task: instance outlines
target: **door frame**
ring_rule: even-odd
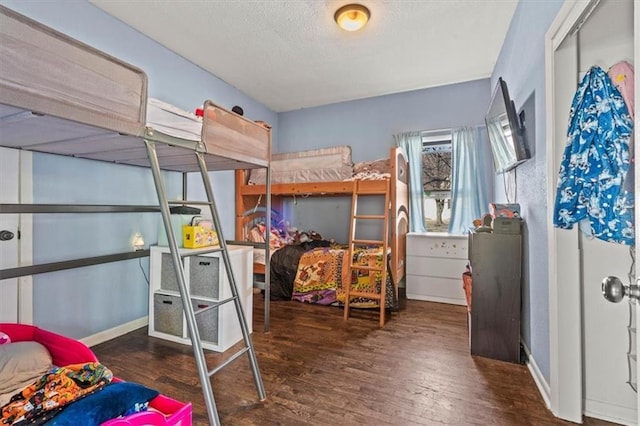
[[[565,1],[545,35],[546,131],[547,169],[547,209],[549,312],[550,388],[550,409],[556,417],[582,424],[583,406],[583,392],[582,325],[581,312],[582,308],[581,277],[575,272],[580,270],[578,229],[568,230],[559,230],[553,226],[553,206],[555,202],[556,178],[561,158],[557,153],[557,141],[563,141],[565,123],[556,120],[556,111],[569,110],[566,106],[567,99],[561,99],[555,91],[558,70],[562,67],[562,61],[572,61],[571,52],[567,52],[567,58],[560,55],[560,48],[583,17],[598,4],[599,0],[573,2]]]
[[[569,230],[559,230],[553,226],[553,206],[555,202],[556,178],[561,158],[556,141],[565,141],[565,123],[556,121],[556,111],[568,111],[565,99],[555,91],[558,70],[563,60],[571,59],[571,53],[562,54],[560,47],[575,32],[575,28],[580,25],[599,4],[600,0],[565,1],[545,36],[546,130],[547,165],[547,201],[549,312],[550,388],[550,408],[555,416],[581,424],[584,410],[583,393],[582,313],[582,295],[580,270],[581,266],[579,254],[580,242],[577,229]],[[636,30],[634,37],[634,64],[640,63],[639,42],[640,36]],[[634,9],[635,28],[640,22],[640,5],[636,2]],[[635,157],[640,158],[640,138],[635,131]],[[637,236],[640,213],[636,207],[635,214]],[[636,188],[640,187],[640,175],[636,172]],[[636,107],[640,90],[636,87]],[[576,85],[578,77],[576,72]],[[640,417],[640,404],[638,411]]]
[[[21,204],[33,204],[33,156],[30,151],[20,150],[19,155],[20,166],[19,167],[19,195]],[[33,324],[34,317],[33,298],[33,276],[24,276],[18,278],[18,322],[24,324]],[[20,236],[19,243],[19,263],[24,264],[33,265],[33,214],[20,214],[19,225]]]

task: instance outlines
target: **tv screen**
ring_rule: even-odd
[[[495,170],[499,174],[511,170],[529,158],[529,154],[526,148],[523,136],[523,130],[520,125],[514,103],[509,96],[506,82],[500,77],[492,96],[492,100],[487,114],[485,120],[492,152]]]

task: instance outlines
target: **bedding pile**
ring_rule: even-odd
[[[33,341],[20,341],[12,343],[8,341],[0,346],[0,425],[10,425],[15,426],[47,424],[53,426],[89,426],[98,425],[111,419],[147,410],[149,401],[159,395],[158,391],[134,383],[120,382],[113,382],[113,374],[108,368],[98,362],[90,362],[59,366],[53,366],[52,356],[43,344]]]
[[[278,220],[277,217],[272,222],[271,231],[269,235],[269,240],[270,254],[272,257],[275,251],[283,247],[313,241],[322,240],[322,236],[317,232],[313,230],[303,231],[291,226],[288,221]],[[247,232],[247,241],[254,243],[265,243],[266,237],[265,238],[266,224],[262,221],[252,225]],[[254,247],[254,263],[266,264],[266,255],[265,250]]]
[[[27,425],[42,424],[52,419],[67,406],[74,401],[78,400],[100,389],[112,381],[113,375],[109,369],[98,363],[86,363],[52,368],[38,379],[11,397],[9,402],[2,407],[2,424],[9,425]]]
[[[356,163],[353,168],[353,176],[347,180],[378,180],[391,178],[391,160],[388,158],[371,161],[365,161]]]
[[[284,247],[275,252],[271,259],[271,283],[270,292],[271,300],[294,300],[307,303],[340,306],[344,304],[345,297],[344,288],[346,282],[350,282],[351,289],[358,292],[369,292],[379,294],[381,289],[381,273],[377,271],[370,272],[361,270],[350,272],[349,267],[349,250],[347,246],[335,244],[328,241],[319,240],[309,244],[301,244]],[[359,248],[354,251],[353,264],[379,267],[384,258],[380,248]],[[391,276],[388,272],[386,282],[386,294],[385,307],[394,310],[399,308]],[[379,300],[364,298],[352,298],[349,306],[361,308],[379,308]],[[385,261],[389,261],[388,254]]]

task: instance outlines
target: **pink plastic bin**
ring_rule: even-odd
[[[97,358],[90,348],[78,341],[29,325],[4,323],[0,323],[0,331],[10,336],[12,342],[27,341],[35,341],[46,347],[51,354],[54,365],[61,366],[78,363],[97,362]],[[192,408],[191,403],[183,403],[172,399],[163,395],[159,395],[150,402],[148,406],[160,412],[152,411],[137,413],[123,418],[113,419],[103,423],[102,426],[122,426],[126,425],[137,426],[144,426],[149,425],[158,426],[173,425],[192,426]],[[119,379],[114,377],[114,381],[122,381]]]

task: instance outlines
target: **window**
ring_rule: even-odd
[[[451,213],[451,185],[452,175],[451,171],[452,163],[451,141],[452,137],[451,130],[441,130],[437,131],[424,131],[422,137],[422,162],[423,182],[425,197],[424,205],[426,230],[432,232],[447,232]]]

